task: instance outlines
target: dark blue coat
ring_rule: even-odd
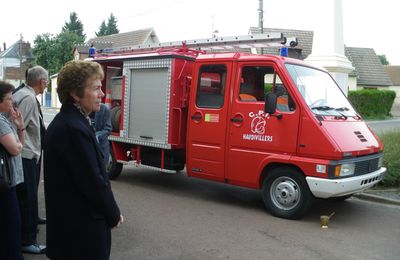
[[[104,162],[107,163],[109,159],[110,151],[110,145],[108,140],[108,136],[109,136],[112,129],[111,120],[111,115],[110,110],[105,104],[101,104],[100,109],[99,111],[94,114],[94,121],[95,133],[97,138],[104,158]]]
[[[47,256],[52,259],[109,259],[111,243],[111,233],[110,228],[118,224],[120,217],[120,211],[115,201],[102,159],[100,149],[93,130],[90,126],[89,121],[71,104],[65,104],[49,126],[46,132],[44,150],[44,179],[47,225]]]

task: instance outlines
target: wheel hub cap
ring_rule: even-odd
[[[293,208],[298,204],[300,197],[300,191],[297,184],[293,179],[286,177],[280,177],[274,181],[271,187],[271,197],[274,204],[278,207],[282,209],[289,210]]]

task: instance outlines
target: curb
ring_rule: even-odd
[[[387,198],[381,196],[365,193],[357,193],[359,194],[354,194],[353,196],[359,199],[365,200],[382,203],[387,204],[396,205],[400,206],[400,200],[393,199]]]

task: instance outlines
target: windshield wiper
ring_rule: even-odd
[[[347,120],[347,116],[339,111],[350,111],[348,110],[351,110],[346,107],[339,107],[341,108],[337,108],[334,110],[339,112],[338,113],[342,116],[339,116],[341,117],[335,116],[336,119],[342,119]]]
[[[337,108],[334,110],[339,111],[349,111],[350,109],[346,107],[339,107],[341,108]]]
[[[353,111],[354,114],[349,116],[352,117],[358,120],[362,119],[361,118],[361,116],[357,114],[357,113]],[[341,108],[337,108],[334,110],[339,111],[350,111],[350,109],[346,107],[339,107]],[[345,115],[347,117],[350,115]],[[343,115],[344,114],[340,113],[341,114]]]
[[[310,108],[312,109],[324,111],[330,110],[334,110],[334,109],[333,107],[325,106],[318,106]]]

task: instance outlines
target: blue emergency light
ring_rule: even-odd
[[[282,47],[280,50],[280,56],[287,57],[288,57],[288,48],[286,47]]]

